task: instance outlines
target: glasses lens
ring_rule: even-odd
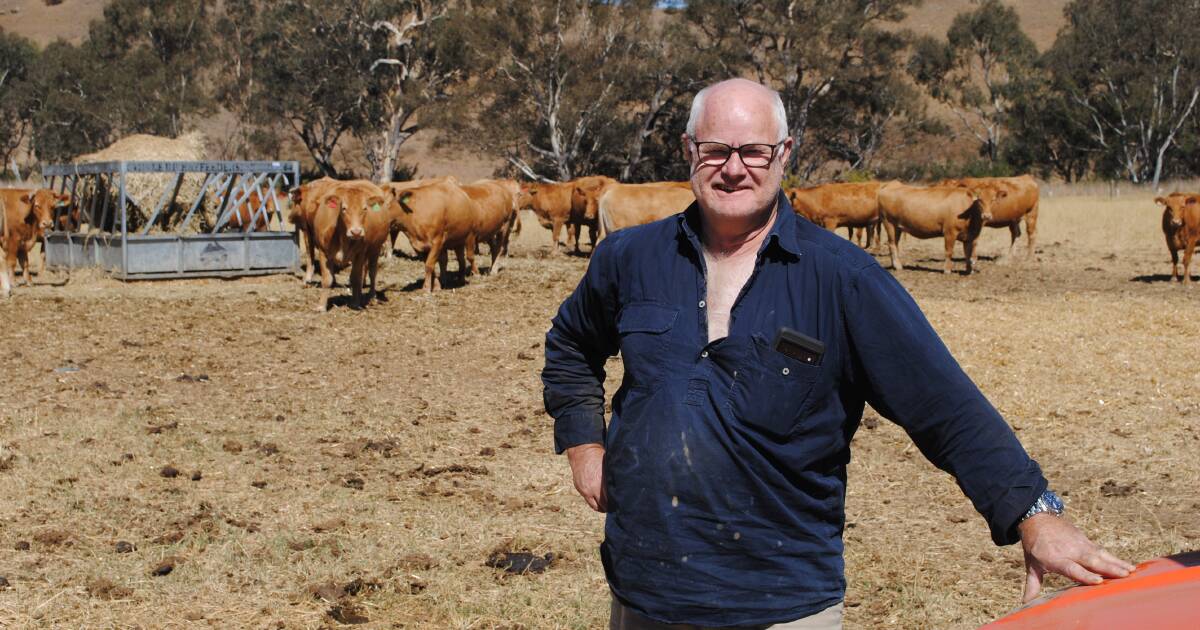
[[[741,157],[746,166],[757,167],[766,166],[770,162],[773,151],[772,145],[760,144],[750,144],[740,147],[740,153]]]
[[[721,143],[711,142],[703,142],[697,144],[697,151],[700,162],[707,165],[719,165],[727,161],[730,155],[731,151],[730,147]]]

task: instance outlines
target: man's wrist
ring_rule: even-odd
[[[1065,506],[1057,494],[1047,488],[1029,508],[1018,522],[1019,524],[1038,514],[1045,513],[1051,514],[1055,516],[1061,516],[1065,510]]]

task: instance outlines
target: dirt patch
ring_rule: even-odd
[[[93,598],[109,600],[122,599],[127,599],[133,596],[134,591],[131,588],[117,585],[107,578],[95,578],[88,581],[85,587],[88,594]]]

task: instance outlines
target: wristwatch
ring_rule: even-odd
[[[1056,516],[1061,515],[1065,509],[1064,504],[1057,494],[1050,490],[1045,490],[1026,512],[1019,522],[1022,522],[1039,513],[1048,512]]]

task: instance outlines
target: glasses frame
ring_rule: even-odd
[[[779,147],[786,143],[787,137],[774,144],[762,143],[748,143],[734,147],[725,143],[713,141],[698,141],[689,137],[688,140],[693,146],[697,167],[714,167],[719,169],[724,167],[736,152],[744,167],[749,168],[768,168],[776,157]],[[714,144],[723,146],[729,150],[725,160],[718,164],[709,164],[700,159],[700,144]],[[766,146],[771,147],[771,153],[766,163],[759,166],[753,166],[746,163],[745,158],[742,154],[743,148],[755,146],[759,147]]]

